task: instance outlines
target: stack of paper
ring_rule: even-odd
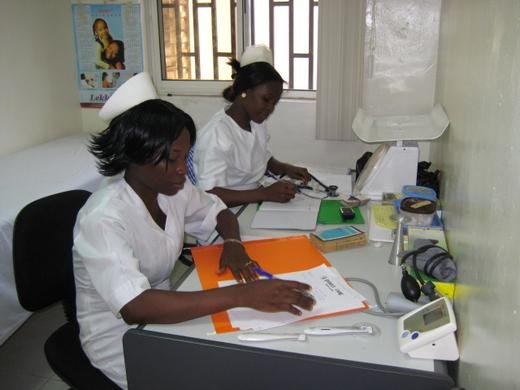
[[[393,232],[397,225],[394,217],[395,213],[395,207],[391,204],[372,204],[370,208],[369,228],[368,237],[369,241],[374,241],[393,242]]]
[[[251,224],[251,228],[282,229],[314,230],[316,226],[319,209],[321,200],[312,198],[298,193],[291,201],[286,203],[266,202],[262,203],[256,213]]]
[[[258,331],[280,326],[302,320],[329,315],[364,309],[368,308],[366,300],[360,293],[350,287],[334,268],[323,265],[307,270],[276,275],[277,279],[294,280],[308,284],[312,287],[310,292],[317,302],[311,311],[302,310],[302,316],[297,316],[287,312],[267,313],[247,308],[236,308],[228,311],[229,318],[233,327],[242,330],[249,330]],[[237,283],[233,281],[221,281],[218,286],[223,287]]]

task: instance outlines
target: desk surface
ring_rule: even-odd
[[[446,380],[451,381],[443,371],[443,366],[432,360],[414,359],[400,352],[397,339],[397,319],[375,316],[360,312],[356,312],[336,316],[304,321],[269,330],[269,332],[300,332],[310,326],[345,326],[362,322],[375,324],[380,332],[375,336],[309,336],[306,342],[286,341],[277,341],[258,343],[250,343],[239,341],[236,332],[215,335],[210,316],[208,316],[178,324],[164,325],[148,325],[136,332],[154,332],[162,337],[166,336],[194,338],[203,342],[221,342],[247,348],[252,347],[256,349],[287,352],[313,357],[338,359],[346,361],[402,369],[407,372],[418,370],[422,373],[442,376]],[[368,279],[378,287],[382,301],[388,293],[400,291],[400,283],[401,273],[399,268],[388,264],[391,245],[386,243],[379,247],[370,242],[367,246],[324,254],[334,267],[345,277]],[[300,231],[250,229],[250,222],[255,212],[255,207],[249,205],[239,217],[242,237],[244,238],[284,236],[307,233]],[[179,291],[188,291],[197,290],[201,288],[196,272],[192,272],[180,287]],[[370,303],[374,302],[372,290],[368,286],[353,281],[351,285],[365,296]],[[318,226],[319,230],[332,227],[331,225]],[[365,219],[368,221],[367,208],[363,208]]]

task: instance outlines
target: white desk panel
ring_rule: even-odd
[[[177,324],[159,325],[145,325],[144,330],[167,334],[192,337],[200,339],[303,354],[404,368],[434,372],[434,361],[426,359],[414,359],[400,352],[397,340],[397,319],[375,316],[361,312],[357,312],[300,322],[266,331],[285,333],[301,332],[306,328],[312,326],[343,326],[363,322],[375,324],[380,329],[380,334],[375,336],[353,336],[349,335],[331,336],[309,336],[305,342],[291,341],[275,341],[256,343],[238,341],[237,332],[216,335],[209,316]],[[377,286],[383,303],[388,292],[400,292],[401,269],[387,263],[392,245],[387,243],[379,247],[370,242],[367,246],[329,253],[324,255],[343,276],[367,279]],[[249,227],[256,206],[251,205],[239,216],[242,237],[276,237],[306,234],[299,231],[253,229]],[[189,291],[200,290],[201,286],[196,272],[192,272],[180,286],[179,291]],[[371,304],[375,302],[371,289],[364,284],[353,282],[352,286],[364,295]],[[328,229],[334,225],[319,225],[318,230]],[[363,210],[365,220],[369,221],[366,206]],[[361,229],[367,229],[365,224]]]

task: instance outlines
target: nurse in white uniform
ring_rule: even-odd
[[[78,215],[74,232],[74,269],[76,288],[77,317],[80,327],[80,338],[84,351],[93,364],[121,388],[127,387],[123,354],[122,337],[129,328],[145,323],[176,323],[237,307],[248,307],[267,312],[287,311],[299,315],[301,308],[309,311],[314,303],[304,292],[310,286],[294,281],[272,280],[258,280],[254,270],[255,263],[247,254],[240,240],[237,220],[220,199],[197,188],[186,181],[186,156],[190,147],[195,141],[195,128],[191,117],[166,101],[155,99],[155,92],[148,74],[139,74],[122,86],[107,103],[102,114],[111,120],[107,130],[92,138],[90,149],[97,158],[100,172],[113,178],[91,196]],[[207,238],[215,228],[224,239],[219,272],[229,269],[240,283],[234,286],[212,290],[189,292],[170,291],[169,277],[183,246],[184,231],[202,239]],[[151,86],[147,94],[142,88],[130,88],[142,84]]]
[[[306,183],[311,179],[307,169],[278,161],[271,154],[268,149],[268,137],[265,121],[273,111],[281,96],[284,81],[278,72],[274,69],[271,51],[265,45],[249,46],[241,57],[241,61],[234,60],[230,63],[235,72],[233,84],[223,91],[223,95],[231,104],[226,108],[216,113],[209,123],[198,131],[194,154],[194,162],[198,186],[203,189],[220,197],[229,207],[261,201],[287,202],[295,196],[296,186],[288,181],[279,181],[266,187],[260,186],[260,182],[266,173],[301,180]]]

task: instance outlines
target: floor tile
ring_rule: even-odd
[[[38,390],[47,383],[49,379],[44,377],[33,375],[26,373],[21,373],[9,370],[0,369],[0,380],[1,386],[3,390]]]
[[[58,379],[50,379],[38,390],[68,390],[70,387],[65,383]]]
[[[38,389],[50,380],[60,381],[52,371],[48,364],[44,354],[43,348],[45,341],[50,334],[66,321],[60,305],[53,305],[52,307],[34,314],[0,347],[0,381],[2,389],[6,389],[5,384],[17,389]]]

